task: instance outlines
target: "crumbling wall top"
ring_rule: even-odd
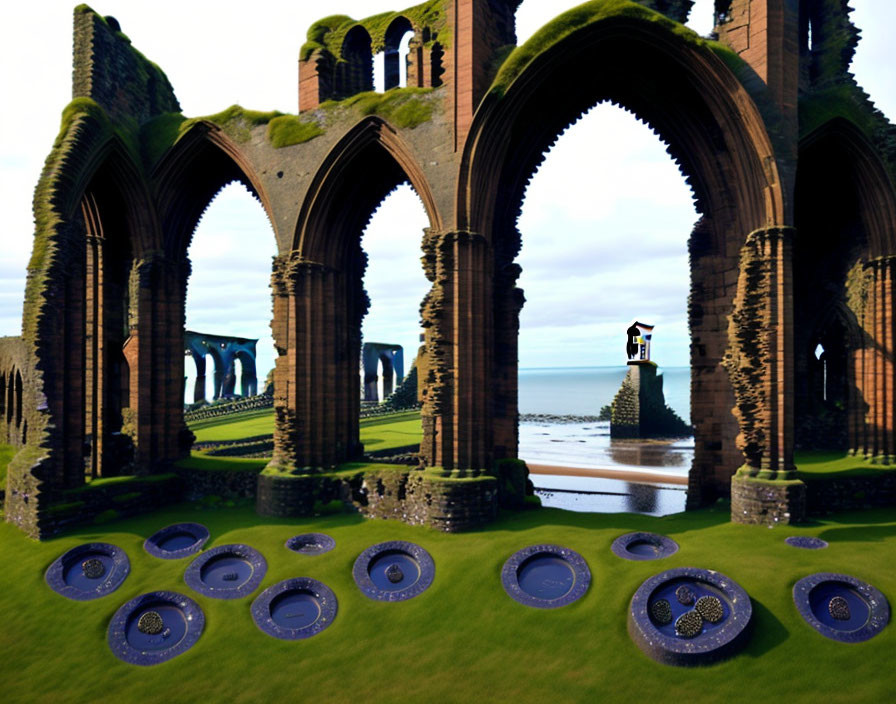
[[[113,17],[103,17],[83,3],[74,9],[74,41],[73,98],[90,98],[100,105],[115,122],[134,118],[138,124],[164,112],[180,112],[180,106],[169,81],[163,71],[134,48]]]

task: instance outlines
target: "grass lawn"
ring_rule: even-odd
[[[368,521],[350,514],[312,519],[259,518],[250,507],[204,509],[184,503],[150,515],[89,528],[43,543],[32,542],[7,523],[0,525],[0,543],[4,557],[0,678],[5,702],[389,702],[747,702],[879,702],[892,700],[896,673],[890,661],[896,645],[896,627],[891,626],[867,643],[850,645],[827,640],[800,620],[791,598],[792,584],[815,571],[840,571],[868,580],[892,600],[896,594],[896,513],[884,510],[838,515],[805,527],[772,529],[730,524],[727,503],[709,509],[659,518],[627,514],[580,514],[547,509],[505,515],[486,530],[454,536],[390,521]],[[755,628],[746,649],[731,660],[708,667],[685,669],[659,665],[643,655],[626,635],[626,613],[631,594],[650,575],[679,565],[716,569],[736,580],[752,596]],[[193,650],[153,668],[128,665],[114,658],[106,644],[106,628],[117,607],[135,596],[158,588],[176,590],[196,600],[206,614],[206,629]],[[207,547],[244,541],[266,556],[269,570],[260,588],[244,600],[213,600],[192,592],[182,580],[190,559],[166,561],[148,556],[142,541],[160,527],[183,520],[198,520],[212,531]],[[591,567],[593,582],[583,599],[550,612],[522,606],[505,595],[499,580],[501,565],[514,551],[535,543],[558,543],[580,552]],[[250,618],[250,604],[261,590],[281,580],[301,576],[318,578],[334,590],[340,608],[332,626],[313,638],[294,642],[279,641],[260,632]],[[430,590],[407,602],[379,603],[364,598],[350,578],[356,555],[373,543],[392,539],[411,540],[428,549],[436,563],[436,578]],[[108,541],[125,549],[131,561],[131,574],[117,592],[92,602],[76,603],[53,593],[44,582],[44,571],[61,553],[85,541]],[[628,562],[613,556],[609,544],[620,534],[635,530],[655,531],[673,537],[682,547],[675,555],[657,562]],[[335,550],[313,558],[289,552],[283,545],[289,536],[308,531],[324,531],[336,540]],[[827,550],[801,551],[784,544],[787,535],[816,535],[831,543]]]
[[[368,451],[398,448],[420,443],[422,435],[419,411],[406,412],[366,418],[360,420],[360,440]],[[195,433],[197,442],[213,442],[232,441],[265,435],[272,435],[274,430],[274,414],[272,409],[262,409],[199,421],[190,425],[191,430]]]
[[[828,451],[796,452],[794,462],[797,468],[799,478],[808,481],[815,479],[830,479],[871,477],[894,472],[893,467],[874,464],[862,457],[850,456],[844,452]]]
[[[274,412],[272,408],[241,412],[194,422],[189,424],[190,429],[195,433],[197,442],[214,442],[238,440],[250,437],[273,435],[274,429]]]

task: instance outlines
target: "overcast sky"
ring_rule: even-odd
[[[528,299],[521,318],[520,367],[615,365],[623,362],[624,331],[633,318],[656,324],[654,356],[664,366],[687,365],[686,301],[688,288],[687,237],[696,218],[690,191],[653,131],[620,109],[599,105],[560,139],[530,184],[519,225],[524,239],[521,282]],[[308,26],[322,15],[341,13],[360,18],[401,6],[375,0],[331,0],[327,3],[226,0],[95,0],[94,10],[115,16],[136,47],[165,70],[187,115],[209,114],[235,103],[254,109],[296,112],[296,60]],[[4,217],[0,266],[0,336],[20,333],[24,273],[33,237],[31,194],[59,126],[59,114],[70,98],[72,1],[35,0],[4,7],[0,62],[5,110],[0,111],[0,188]],[[269,336],[270,302],[268,283],[274,240],[262,209],[240,186],[230,186],[213,202],[196,232],[190,254],[194,266],[188,294],[188,327],[205,332],[261,338],[258,370],[262,377],[273,362]],[[362,239],[371,261],[365,283],[374,303],[364,327],[364,339],[403,344],[409,362],[417,345],[419,301],[428,287],[419,265],[419,244],[426,217],[414,192],[405,186],[385,200]],[[864,32],[852,67],[860,83],[892,121],[896,114],[896,72],[889,43],[889,28],[896,26],[896,4],[889,0],[854,0],[853,20]],[[524,0],[516,17],[520,42],[561,11],[579,3],[567,0]],[[703,35],[711,30],[713,0],[696,0],[690,25]]]

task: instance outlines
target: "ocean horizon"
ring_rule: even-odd
[[[598,415],[602,407],[612,402],[628,370],[628,365],[613,366],[575,367],[538,367],[520,368],[518,377],[519,391],[519,413],[524,414],[541,414],[591,416]],[[686,422],[690,423],[690,367],[670,367],[658,367],[659,374],[663,377],[663,387],[666,403]]]

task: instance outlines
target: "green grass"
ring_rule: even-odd
[[[862,457],[851,456],[841,452],[814,452],[795,452],[795,462],[799,479],[807,481],[826,479],[851,478],[880,476],[894,471],[895,467],[875,464]]]
[[[197,442],[211,442],[234,441],[252,437],[274,435],[274,414],[272,409],[261,409],[199,421],[190,424],[190,428],[196,435]],[[360,423],[360,438],[366,450],[382,450],[396,448],[420,443],[422,435],[419,411],[406,412],[362,419]]]
[[[365,419],[361,421],[360,432],[360,439],[367,451],[385,450],[419,444],[422,437],[422,432],[419,413],[415,413],[416,418],[388,423],[365,423],[365,421],[379,419]]]
[[[892,600],[896,594],[896,516],[885,510],[841,515],[804,528],[770,529],[730,524],[728,506],[662,518],[623,514],[579,514],[548,509],[505,515],[487,530],[453,536],[389,521],[367,521],[352,515],[293,520],[261,518],[249,508],[224,509],[182,504],[152,515],[108,522],[39,545],[7,524],[0,525],[5,568],[0,603],[4,702],[21,702],[261,702],[302,700],[324,702],[602,702],[877,702],[891,700],[896,674],[889,662],[896,645],[896,629],[891,625],[868,643],[849,645],[827,640],[801,622],[790,593],[796,580],[820,570],[842,571],[870,581]],[[678,565],[719,569],[746,589],[753,601],[754,629],[745,651],[726,662],[695,669],[662,666],[645,657],[626,635],[626,614],[631,595],[647,577]],[[140,594],[158,589],[174,590],[196,599],[206,615],[205,630],[193,649],[165,664],[149,667],[129,666],[113,657],[106,643],[106,627],[119,605]],[[202,521],[211,531],[208,547],[242,541],[261,551],[269,569],[258,591],[240,600],[215,600],[194,593],[182,581],[189,560],[158,560],[142,550],[143,540],[164,525],[187,520]],[[502,564],[515,550],[537,543],[558,543],[580,552],[592,569],[592,585],[580,601],[557,610],[537,610],[520,605],[504,594],[499,577]],[[251,621],[250,604],[263,588],[298,575],[320,579],[336,593],[339,609],[332,626],[310,640],[285,642],[264,635]],[[398,603],[373,602],[362,596],[350,577],[353,561],[369,544],[391,539],[415,541],[429,551],[437,563],[433,586],[415,599]],[[131,559],[131,574],[114,595],[79,604],[53,593],[42,580],[45,570],[58,555],[83,542],[102,540],[121,546]],[[616,558],[609,549],[614,537],[633,530],[657,531],[679,542],[681,551],[659,562],[630,562]],[[292,534],[322,531],[336,539],[335,550],[312,558],[291,553],[282,545]],[[826,551],[800,551],[783,544],[787,535],[817,535],[832,544]]]
[[[197,442],[215,442],[239,440],[251,437],[274,435],[274,414],[273,409],[260,409],[190,423],[190,429],[195,433]]]

